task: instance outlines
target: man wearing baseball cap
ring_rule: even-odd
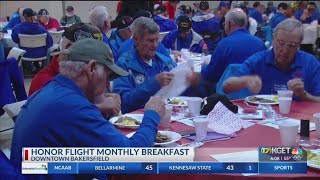
[[[104,92],[106,88],[106,82],[118,76],[127,76],[128,72],[115,65],[112,57],[111,50],[108,45],[101,41],[90,38],[86,38],[73,43],[70,48],[63,52],[66,58],[60,62],[60,74],[57,75],[42,88],[29,98],[22,108],[16,120],[12,143],[15,148],[11,148],[11,160],[16,169],[21,169],[22,147],[152,147],[157,133],[157,129],[160,119],[164,116],[165,108],[164,102],[159,98],[155,98],[151,97],[144,109],[144,116],[141,123],[134,136],[129,138],[124,135],[119,131],[108,120],[107,122],[94,103],[94,97]],[[84,175],[71,175],[62,179],[92,179],[98,176],[86,174]],[[51,179],[58,176],[55,175],[39,175],[39,179]],[[99,179],[102,178],[99,174]]]
[[[117,29],[113,30],[111,33],[109,40],[110,48],[111,48],[113,53],[113,57],[117,60],[118,56],[119,49],[122,43],[126,40],[132,37],[132,31],[130,28],[131,23],[132,25],[133,19],[129,16],[124,16],[120,18],[119,18],[116,23],[117,23]]]
[[[201,53],[202,51],[202,46],[204,43],[203,38],[198,34],[192,30],[192,23],[188,16],[180,16],[178,19],[178,29],[176,30],[171,31],[163,38],[162,42],[166,48],[179,51],[184,48],[184,49],[188,49],[192,52]]]
[[[53,18],[49,16],[49,12],[45,9],[40,9],[38,13],[39,24],[43,26],[43,27],[49,31],[56,31],[60,29],[60,27],[57,19]]]
[[[167,11],[165,6],[161,5],[159,6],[158,6],[156,10],[156,14],[153,18],[154,21],[158,24],[160,28],[160,32],[167,32],[172,30],[177,29],[177,25],[175,24],[173,20],[169,19],[168,16]]]
[[[18,44],[19,44],[19,47],[27,52],[24,55],[24,57],[29,58],[38,58],[43,57],[47,55],[47,51],[53,44],[53,40],[49,32],[43,27],[37,23],[34,22],[33,17],[35,16],[34,11],[30,8],[25,8],[23,11],[23,21],[22,23],[17,25],[13,28],[11,36],[13,41]],[[19,36],[17,35],[21,34],[34,35],[45,34],[43,33],[47,34],[46,39],[46,46],[44,47],[31,48],[21,47],[19,42],[20,42]],[[29,62],[23,61],[23,66],[30,72],[28,73],[35,74],[39,69],[40,71],[40,66],[37,62],[33,64],[32,62],[28,61]]]
[[[65,15],[61,17],[60,21],[61,25],[66,26],[67,26],[77,23],[81,23],[82,21],[80,17],[74,14],[74,7],[72,6],[68,6],[66,9],[66,13]]]
[[[215,37],[215,33],[218,33],[220,29],[220,23],[218,18],[213,15],[210,11],[209,7],[209,3],[206,1],[201,1],[199,5],[199,11],[192,19],[192,29],[196,32],[202,36],[208,47],[208,51],[213,51],[214,47],[217,43],[219,38]]]

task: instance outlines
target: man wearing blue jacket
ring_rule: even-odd
[[[53,40],[49,32],[43,27],[37,23],[33,21],[33,16],[35,16],[34,12],[31,8],[27,8],[23,10],[23,12],[24,22],[15,26],[13,29],[12,34],[11,36],[13,41],[19,44],[20,40],[18,34],[22,34],[35,35],[47,33],[46,41],[46,45],[45,47],[31,48],[20,47],[20,45],[18,46],[22,49],[26,50],[26,52],[23,57],[32,58],[37,58],[42,57],[47,55],[47,51],[53,44]],[[36,69],[31,62],[27,62],[28,69],[33,73],[40,69]]]
[[[131,17],[127,16],[123,16],[117,20],[117,29],[116,29],[113,31],[112,32],[109,41],[110,39],[110,47],[112,50],[114,59],[118,59],[118,55],[119,49],[122,43],[126,40],[130,38],[131,38],[132,34],[132,29],[131,31],[130,25],[132,24],[133,20]]]
[[[188,16],[180,16],[177,21],[178,21],[178,29],[171,31],[163,38],[162,43],[166,48],[179,51],[182,49],[189,49],[191,52],[200,53],[202,52],[202,46],[204,43],[203,38],[198,34],[192,30],[192,23]]]
[[[320,102],[320,63],[315,57],[298,49],[303,39],[303,30],[302,23],[297,20],[292,18],[289,18],[279,23],[275,29],[273,35],[273,49],[259,52],[253,55],[244,62],[239,68],[237,73],[233,73],[224,83],[222,88],[225,93],[229,93],[234,92],[246,87],[250,91],[255,94],[276,94],[278,90],[288,89],[294,92],[293,98],[296,100],[305,101],[316,101]]]
[[[133,22],[134,29],[133,32],[133,40],[136,46],[120,56],[117,62],[118,66],[129,72],[129,76],[117,78],[113,82],[113,91],[121,95],[121,107],[122,113],[125,113],[133,111],[143,107],[150,97],[156,94],[162,86],[169,84],[173,77],[173,74],[168,72],[177,65],[170,58],[157,52],[156,51],[158,43],[159,27],[152,19],[144,17],[140,17]]]
[[[199,7],[199,11],[192,19],[192,29],[197,33],[201,35],[206,43],[210,52],[213,51],[214,47],[216,44],[220,39],[220,23],[218,18],[216,17],[211,13],[210,14],[209,3],[206,1],[201,1]]]
[[[118,57],[122,56],[120,55],[127,52],[134,48],[135,43],[132,38],[130,38],[128,39],[122,43],[119,49],[118,53]],[[139,10],[135,15],[133,19],[135,20],[136,19],[140,17],[144,17],[152,19],[152,16],[150,12],[145,10]],[[156,51],[169,57],[170,57],[170,53],[168,49],[160,42],[158,42],[157,50]],[[131,27],[132,32],[134,28],[132,24]],[[114,60],[117,62],[117,59]]]
[[[278,6],[278,8],[276,14],[274,14],[274,16],[270,19],[269,24],[273,29],[281,22],[286,19],[287,19],[286,14],[286,13],[288,6],[286,3],[280,3]]]
[[[249,16],[256,20],[259,23],[257,24],[262,24],[264,21],[261,13],[260,10],[262,7],[261,8],[261,4],[260,2],[256,2],[253,4],[253,8],[249,11]]]
[[[14,164],[15,168],[21,171],[22,151],[22,147],[150,147],[154,145],[154,141],[157,133],[157,127],[160,120],[164,115],[165,110],[164,103],[160,98],[151,98],[144,108],[144,116],[141,124],[134,135],[130,139],[117,130],[114,125],[106,121],[96,105],[93,104],[95,97],[105,91],[107,82],[111,79],[120,76],[125,76],[129,74],[114,63],[109,46],[102,42],[91,38],[85,38],[74,43],[62,54],[66,55],[66,59],[60,62],[60,73],[52,79],[39,90],[32,95],[22,107],[15,123],[12,142],[11,155],[10,161]],[[37,175],[25,176],[26,179],[92,179],[98,177],[95,175],[83,174],[81,175]],[[102,180],[107,178],[99,176]]]
[[[153,19],[159,26],[160,28],[160,32],[166,32],[171,31],[177,29],[177,25],[175,24],[173,20],[169,19],[167,16],[167,11],[165,6],[161,5],[157,7],[156,10],[157,15],[154,16]]]
[[[203,79],[212,83],[217,83],[228,66],[230,64],[236,64],[241,63],[255,53],[266,49],[266,48],[262,40],[257,37],[250,34],[246,29],[248,19],[246,13],[242,9],[238,8],[234,8],[229,11],[226,15],[225,22],[225,31],[228,36],[220,41],[217,46],[212,55],[210,63],[202,68],[201,75]]]

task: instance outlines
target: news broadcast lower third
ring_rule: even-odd
[[[256,158],[239,160],[235,162],[228,160],[217,161],[213,160],[220,155],[213,152],[219,152],[219,148],[205,148],[201,150],[181,147],[177,148],[172,148],[168,147],[164,148],[86,148],[82,147],[74,148],[31,148],[25,147],[22,152],[22,174],[109,174],[209,174],[222,173],[278,174],[307,174],[307,153],[302,147],[261,147],[252,149],[252,153],[255,153]],[[202,156],[207,153],[211,153],[212,159],[203,160]]]

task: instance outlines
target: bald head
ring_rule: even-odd
[[[228,12],[226,15],[225,19],[226,23],[227,21],[231,22],[234,26],[240,27],[243,28],[241,27],[246,27],[247,25],[248,19],[246,14],[242,9],[238,8],[234,8],[229,11]]]

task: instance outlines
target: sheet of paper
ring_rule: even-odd
[[[260,124],[265,126],[272,127],[272,128],[279,129],[279,127],[277,123],[275,122],[270,122],[266,121],[269,123],[264,123],[262,120]],[[286,119],[277,121],[278,122],[289,122],[297,124],[300,126],[300,121],[300,120],[289,118]],[[314,131],[315,129],[315,123],[312,123],[311,121],[310,126],[310,131]],[[299,128],[299,133],[300,131],[300,127]]]

